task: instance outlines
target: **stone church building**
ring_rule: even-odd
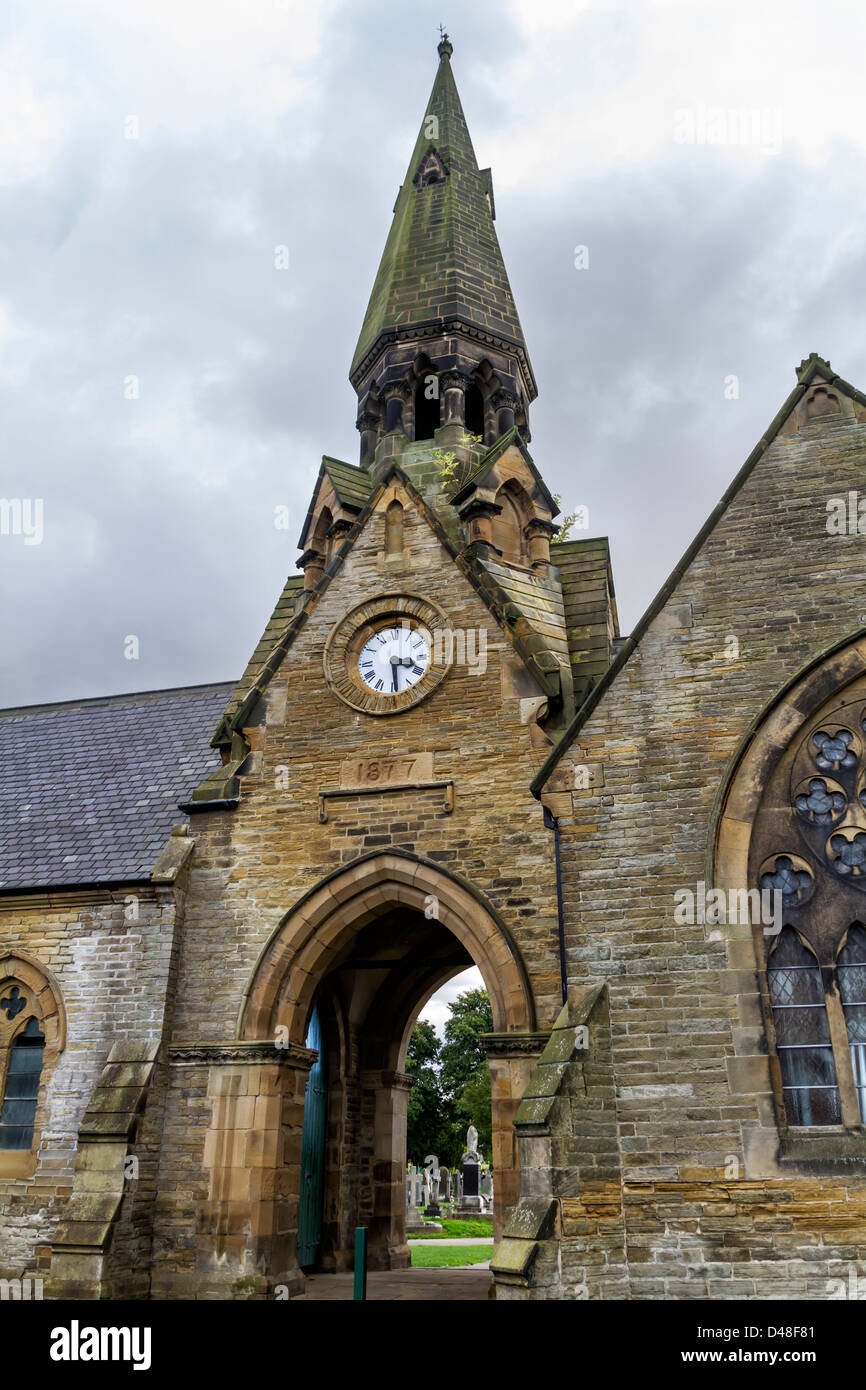
[[[273,1298],[302,1292],[306,1269],[350,1269],[355,1226],[367,1226],[372,1269],[407,1267],[404,1190],[408,1039],[419,1011],[436,988],[474,962],[490,992],[497,1299],[833,1298],[866,1259],[866,594],[860,490],[866,476],[866,398],[814,355],[799,366],[793,391],[632,634],[620,637],[607,540],[560,537],[556,503],[529,449],[535,378],[497,240],[491,170],[479,169],[453,78],[447,36],[350,369],[358,399],[359,463],[324,457],[300,538],[301,554],[239,682],[5,710],[0,721],[0,1274],[42,1276],[50,1298]]]

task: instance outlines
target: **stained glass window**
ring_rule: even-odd
[[[777,1049],[781,1066],[784,1100],[789,1124],[796,1126],[842,1124],[839,1095],[820,970],[816,959],[790,927],[785,927],[768,962],[768,983],[776,1033]]]

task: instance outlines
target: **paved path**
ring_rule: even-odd
[[[369,1273],[367,1289],[368,1301],[486,1301],[491,1284],[489,1268],[479,1266],[434,1269],[415,1268],[399,1271]],[[353,1301],[353,1273],[334,1274],[313,1274],[307,1276],[306,1292],[293,1302],[308,1301]]]

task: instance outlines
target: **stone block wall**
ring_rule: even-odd
[[[631,1297],[777,1297],[818,1296],[842,1263],[866,1259],[862,1206],[866,1193],[866,1166],[786,1162],[780,1149],[751,927],[674,922],[677,890],[712,886],[716,824],[735,759],[754,722],[801,670],[848,635],[856,642],[866,622],[864,537],[827,532],[828,500],[858,490],[866,473],[866,426],[861,406],[815,419],[803,411],[792,416],[737,491],[615,680],[592,711],[544,793],[561,829],[569,987],[608,983]],[[590,785],[575,790],[575,767],[596,768]]]
[[[522,669],[512,647],[467,579],[459,572],[424,517],[405,498],[403,556],[383,579],[385,511],[376,512],[314,606],[245,730],[252,752],[241,773],[241,803],[235,811],[199,811],[191,824],[196,846],[191,866],[172,1044],[222,1044],[236,1037],[259,958],[287,914],[326,878],[368,854],[396,849],[420,857],[470,885],[505,925],[523,964],[538,1028],[549,1027],[561,1007],[553,840],[528,786],[541,757],[532,739],[542,694]],[[327,638],[349,610],[382,592],[421,594],[444,611],[453,629],[487,632],[487,668],[477,673],[459,662],[422,704],[391,717],[370,717],[348,708],[329,688],[322,663]],[[162,1287],[193,1277],[195,1226],[213,1180],[210,1151],[204,1151],[210,1108],[197,1078],[190,1093],[189,1078],[172,1068],[158,1204],[156,1258]],[[434,785],[321,799],[324,792],[345,787],[348,761],[420,754],[429,755]],[[513,1025],[507,1015],[496,1025],[506,1032]],[[332,1230],[337,1212],[325,1215]],[[517,998],[502,1006],[516,1011]]]
[[[66,1013],[66,1043],[56,1059],[45,1057],[36,1118],[34,1171],[26,1176],[3,1175],[6,1156],[0,1153],[0,1274],[14,1278],[35,1267],[36,1259],[45,1273],[50,1267],[50,1244],[72,1193],[80,1125],[113,1043],[156,1043],[160,1039],[175,936],[176,898],[172,889],[130,884],[129,889],[68,891],[0,898],[0,950],[19,950],[54,977]],[[131,1184],[129,1210],[138,1202],[138,1222],[148,1228],[155,1186],[157,1134],[140,1154],[137,1198]],[[145,1259],[145,1247],[137,1243],[137,1258]]]

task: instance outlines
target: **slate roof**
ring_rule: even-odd
[[[558,582],[523,567],[513,566],[493,558],[475,559],[477,570],[494,582],[497,592],[494,596],[486,583],[482,583],[481,591],[504,621],[516,650],[540,685],[549,694],[561,694],[564,701],[571,701],[570,659],[562,590]]]
[[[374,483],[369,474],[362,468],[328,456],[323,456],[322,469],[330,478],[338,498],[343,505],[361,510],[368,500]]]
[[[373,486],[373,479],[365,469],[324,455],[313,491],[310,503],[298,544],[302,551],[306,546],[307,539],[314,514],[322,480],[326,476],[330,479],[339,502],[347,510],[360,511],[369,499]]]
[[[0,710],[0,893],[31,888],[90,885],[147,880],[173,825],[184,819],[177,807],[220,760],[208,744],[214,723],[221,713],[235,684],[232,682]]]
[[[560,571],[568,645],[574,680],[575,695],[579,702],[606,671],[614,655],[614,643],[619,634],[608,540],[605,536],[572,540],[551,544],[551,561]]]

